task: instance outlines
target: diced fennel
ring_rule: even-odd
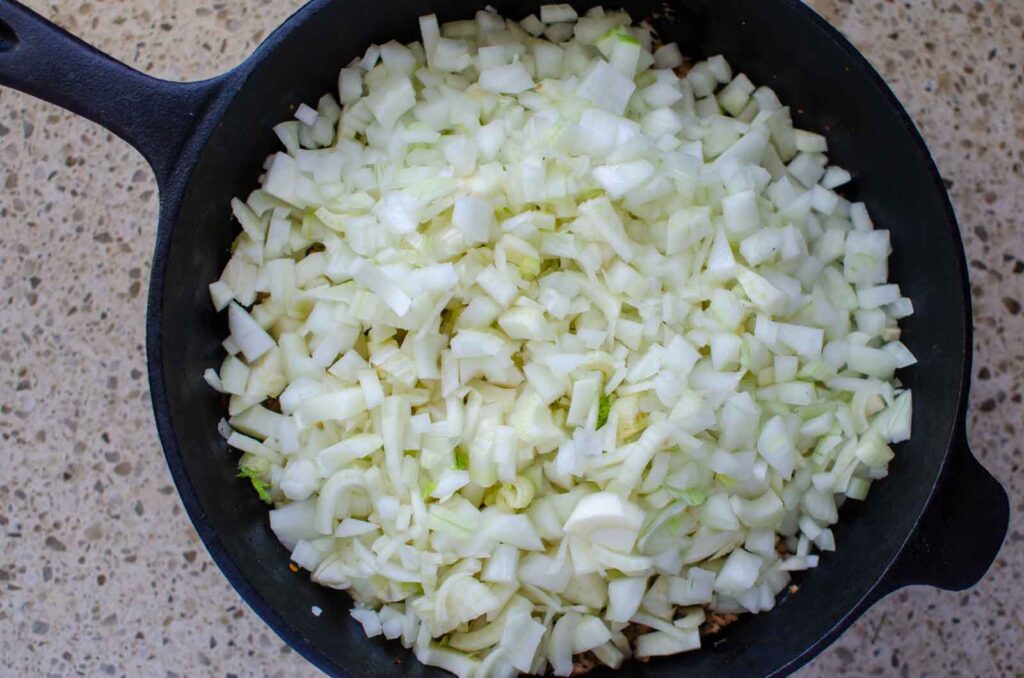
[[[351,614],[369,635],[398,639],[424,663],[467,677],[546,672],[568,676],[582,651],[615,669],[625,660],[700,648],[701,608],[757,612],[770,609],[792,572],[817,566],[812,550],[831,551],[841,498],[862,499],[911,433],[912,399],[893,374],[916,363],[896,324],[914,307],[888,279],[889,231],[877,229],[864,205],[839,196],[850,172],[828,164],[826,137],[794,127],[782,101],[716,55],[677,77],[683,54],[622,13],[595,8],[581,18],[569,4],[546,5],[517,25],[485,9],[470,20],[440,25],[433,14],[420,18],[420,43],[375,45],[339,71],[338,89],[274,128],[285,150],[269,157],[261,188],[231,207],[241,229],[222,277],[208,287],[214,307],[228,313],[227,358],[202,376],[228,398],[229,420],[218,427],[230,446],[241,451],[240,473],[268,504],[271,529],[316,582],[349,591],[357,603]],[[630,643],[622,631],[631,622],[651,629]],[[782,559],[774,549],[782,533],[796,552]]]

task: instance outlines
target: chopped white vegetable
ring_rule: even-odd
[[[516,94],[532,88],[534,84],[529,71],[520,63],[495,66],[482,70],[479,77],[480,87],[486,91],[501,94]]]
[[[240,228],[222,277],[208,286],[213,306],[228,313],[227,357],[201,375],[228,403],[218,431],[239,454],[240,475],[271,505],[270,528],[316,583],[348,591],[357,603],[351,614],[367,634],[401,641],[420,661],[468,678],[526,673],[570,675],[581,652],[617,669],[629,656],[652,657],[698,649],[704,610],[767,612],[794,572],[817,566],[821,553],[844,547],[832,532],[844,499],[864,500],[912,432],[912,397],[895,376],[916,363],[896,321],[913,313],[913,304],[888,277],[889,231],[876,228],[866,206],[840,195],[851,174],[829,163],[827,139],[815,130],[796,130],[782,101],[717,55],[693,65],[683,79],[674,72],[686,62],[675,42],[657,47],[650,28],[617,11],[556,4],[515,23],[488,9],[442,26],[433,14],[419,19],[420,43],[374,45],[339,71],[337,90],[273,128],[285,149],[268,158],[260,189],[230,205]],[[649,628],[630,643],[629,623]]]
[[[540,19],[543,23],[550,24],[554,23],[575,21],[578,15],[571,5],[565,4],[550,4],[540,6]]]

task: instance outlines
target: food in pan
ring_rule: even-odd
[[[819,551],[832,551],[839,504],[866,498],[871,481],[885,477],[894,444],[910,436],[911,397],[893,373],[914,363],[896,324],[913,306],[888,279],[889,232],[874,227],[864,204],[849,202],[836,191],[852,178],[827,160],[825,137],[793,126],[789,109],[718,56],[686,66],[678,48],[621,12],[594,9],[581,18],[568,5],[550,5],[519,23],[482,10],[473,20],[439,24],[433,15],[420,18],[421,42],[374,45],[340,72],[338,90],[274,128],[285,149],[268,158],[259,189],[231,204],[241,228],[222,278],[209,287],[216,309],[228,312],[227,358],[206,380],[231,397],[223,434],[242,455],[239,469],[269,504],[272,530],[317,583],[349,591],[366,634],[398,639],[423,662],[463,676],[569,675],[575,667],[696,650],[706,615],[770,611],[793,572],[815,567]]]

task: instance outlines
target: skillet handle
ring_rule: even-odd
[[[884,595],[904,586],[920,584],[956,591],[968,588],[979,581],[992,564],[1005,538],[1009,517],[1008,497],[1002,486],[977,460],[969,448],[964,427],[961,423],[948,461],[930,502],[916,529],[897,560],[884,577],[879,593]]]
[[[14,0],[0,0],[0,83],[62,107],[102,125],[138,149],[153,169],[161,186],[172,176],[181,149],[191,136],[205,108],[214,98],[228,78],[224,76],[203,82],[175,83],[154,78],[133,69],[93,48]]]

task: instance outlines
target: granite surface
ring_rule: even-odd
[[[147,394],[143,340],[146,284],[156,216],[155,186],[150,171],[136,151],[94,124],[11,90],[0,89],[0,461],[0,674],[14,676],[313,676],[317,672],[287,647],[242,603],[212,563],[184,515],[158,446]],[[1024,160],[1024,3],[1010,2],[859,2],[821,0],[811,3],[854,42],[882,72],[922,130],[948,184],[964,233],[973,282],[976,351],[969,433],[973,450],[1010,491],[1014,513],[1007,541],[990,574],[973,590],[954,594],[925,588],[906,589],[879,603],[799,675],[1024,676],[1024,586],[1024,479],[1021,475],[1022,421],[1024,254],[1022,164]],[[174,80],[210,76],[238,62],[301,2],[297,0],[27,0],[29,6],[134,67]]]

